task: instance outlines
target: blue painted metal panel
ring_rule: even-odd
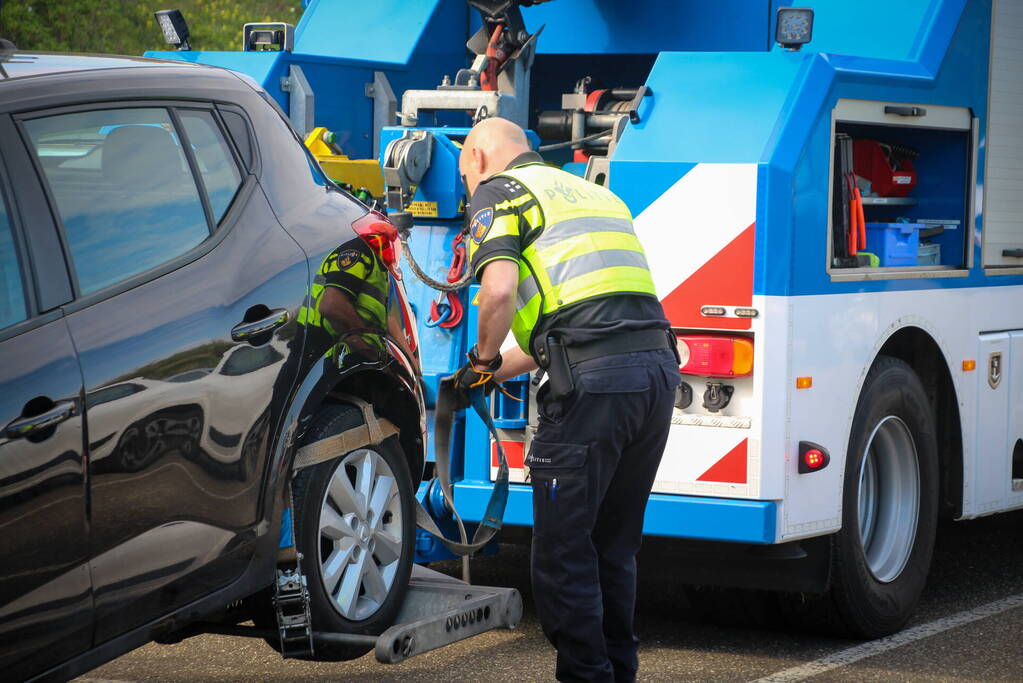
[[[764,544],[773,543],[775,539],[777,504],[772,501],[755,501],[721,498],[652,494],[647,505],[644,527],[644,534],[683,538]],[[468,480],[455,484],[455,499],[460,514],[466,519],[477,521],[490,495],[491,485],[489,481]],[[505,514],[505,524],[532,526],[532,493],[529,485],[511,484],[509,490],[508,503]]]
[[[640,113],[643,118],[640,123],[626,127],[615,153],[613,178],[627,162],[720,163],[755,162],[761,158],[773,133],[783,106],[789,97],[804,60],[812,58],[810,54],[788,53],[673,53],[660,54],[646,82],[653,92],[650,102]]]
[[[424,130],[430,132],[433,137],[429,169],[423,178],[413,199],[414,201],[435,203],[437,207],[438,217],[443,219],[460,218],[464,210],[463,201],[465,194],[458,168],[458,160],[460,152],[460,144],[469,131],[468,127],[419,127],[412,129],[398,126],[384,127],[381,132],[380,161],[383,165],[387,145],[403,136],[411,130]]]
[[[860,0],[853,2],[841,0],[801,0],[797,5],[815,10],[812,41],[803,50],[849,55],[866,56],[882,59],[903,60],[911,58],[919,31],[926,30],[936,7],[942,5],[942,0]],[[784,51],[780,46],[775,45],[774,51]]]
[[[539,54],[629,54],[684,50],[719,51],[759,51],[768,49],[771,12],[770,2],[746,0],[689,0],[637,2],[622,2],[618,0],[560,0],[523,9],[524,20],[530,31],[546,25],[538,45]]]
[[[407,66],[414,55],[448,54],[464,45],[467,16],[467,3],[450,0],[379,0],[357,4],[335,0],[311,2],[296,28],[295,53],[301,55],[342,58],[380,65]]]
[[[286,98],[280,89],[280,77],[287,75],[287,64],[291,54],[280,52],[206,51],[147,51],[144,56],[162,59],[198,63],[230,69],[248,75],[267,90],[269,94],[286,108]]]
[[[694,167],[695,163],[656,162],[646,163],[631,163],[612,160],[611,165],[609,188],[625,202],[634,217],[638,215]]]

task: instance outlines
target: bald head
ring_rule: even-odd
[[[504,170],[513,159],[531,149],[523,129],[514,123],[505,119],[495,117],[485,119],[474,126],[464,141],[459,161],[460,172],[465,178],[467,192],[473,193],[481,182]]]

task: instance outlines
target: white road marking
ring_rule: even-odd
[[[756,680],[754,683],[786,683],[804,680],[885,652],[941,633],[957,627],[1019,607],[1023,607],[1023,594],[1018,594],[911,628],[889,636],[839,651],[810,662],[787,669]]]

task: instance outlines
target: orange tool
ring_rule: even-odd
[[[866,229],[862,195],[858,187],[854,188],[856,210],[858,223],[859,245],[859,250],[865,250],[867,246],[866,243]]]
[[[850,228],[847,237],[847,244],[849,256],[856,256],[858,252],[857,246],[858,242],[858,224],[859,212],[857,204],[858,188],[856,188],[851,176],[847,173],[845,177],[849,190]]]

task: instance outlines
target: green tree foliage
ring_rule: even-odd
[[[156,10],[176,8],[182,11],[188,23],[191,35],[189,41],[194,50],[237,50],[241,48],[243,24],[250,22],[279,21],[297,24],[302,11],[300,0],[0,0],[0,37],[13,41],[21,50],[101,53],[138,55],[149,49],[167,49],[153,14]]]

